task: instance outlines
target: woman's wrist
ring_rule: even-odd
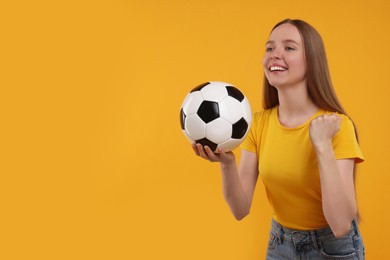
[[[227,170],[236,168],[236,165],[235,160],[231,160],[233,161],[221,162],[220,163],[221,169],[223,170]]]
[[[327,153],[325,152],[333,151],[333,148],[332,143],[330,140],[329,142],[325,142],[319,143],[314,145],[314,148],[317,154],[322,153]]]

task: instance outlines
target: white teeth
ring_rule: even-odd
[[[287,69],[279,66],[271,66],[270,69],[270,71],[284,71]]]

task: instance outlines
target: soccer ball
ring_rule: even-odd
[[[203,146],[207,145],[214,152],[219,148],[227,152],[232,150],[241,144],[248,132],[252,121],[252,115],[250,105],[246,97],[239,89],[228,83],[227,82],[206,82],[194,88],[186,97],[182,105],[180,112],[180,116],[181,128],[185,136],[189,139],[191,143],[199,143]]]

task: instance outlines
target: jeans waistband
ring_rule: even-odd
[[[302,239],[307,239],[317,243],[317,241],[329,238],[334,238],[334,235],[330,227],[320,228],[322,229],[304,230],[298,230],[284,227],[277,222],[273,218],[272,223],[272,228],[271,233],[276,237],[283,240],[293,242],[298,242],[304,240]],[[359,231],[356,220],[353,220],[351,224],[350,232],[353,235],[359,235],[360,237]]]

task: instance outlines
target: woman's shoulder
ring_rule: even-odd
[[[253,113],[252,124],[258,127],[263,126],[264,126],[273,113],[274,108],[270,108],[272,109],[266,109],[259,111]]]
[[[254,112],[253,117],[257,119],[265,118],[270,116],[274,110],[276,108],[271,108],[269,109],[265,109],[260,111]]]

